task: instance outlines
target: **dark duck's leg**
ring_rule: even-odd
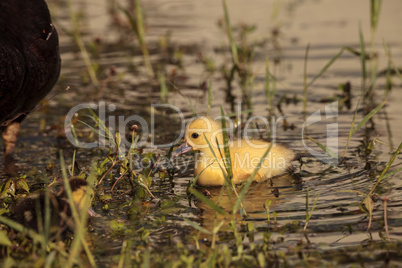
[[[13,154],[16,145],[17,139],[18,134],[20,129],[20,122],[18,121],[13,121],[7,125],[3,130],[2,135],[4,145],[5,161],[6,165],[14,162],[12,156],[12,152]]]
[[[21,122],[26,115],[30,113],[39,102],[50,92],[57,80],[60,72],[60,60],[58,40],[58,35],[56,30],[52,24],[48,8],[44,0],[0,0],[0,9],[2,13],[0,17],[0,126],[3,131],[2,136],[4,142],[5,160],[12,159],[11,155],[15,147]]]

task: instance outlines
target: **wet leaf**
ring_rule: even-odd
[[[18,266],[16,262],[13,258],[9,257],[7,257],[3,262],[3,264],[2,262],[3,267],[16,267]]]
[[[114,155],[110,155],[101,163],[100,168],[101,170],[105,169],[106,171],[105,165],[108,164],[108,163],[113,161],[114,157]]]
[[[252,222],[248,222],[247,227],[247,228],[249,232],[253,232],[254,230],[254,224]]]
[[[8,209],[4,208],[0,208],[0,215],[2,215],[7,212],[8,212]]]
[[[46,170],[49,171],[54,169],[55,168],[55,164],[52,162],[48,163],[46,166]]]
[[[147,177],[143,174],[140,174],[137,179],[140,186],[141,186],[154,198],[155,198],[151,192],[148,187],[149,187],[150,184],[151,186],[152,181],[152,177]]]
[[[16,181],[16,187],[17,191],[19,189],[23,190],[28,193],[29,193],[29,187],[26,179],[25,178],[21,178]]]
[[[374,208],[374,203],[372,199],[368,194],[363,201],[362,204],[365,206],[363,207],[365,212],[369,214],[370,217],[370,219]]]
[[[269,214],[270,209],[269,209],[272,202],[272,201],[273,200],[267,199],[264,204],[264,207],[266,211],[267,215],[267,220],[270,221],[270,212]]]
[[[112,200],[113,199],[111,195],[107,194],[100,196],[99,200],[101,201],[105,201]]]
[[[364,211],[365,209],[367,214],[368,212],[369,217],[369,221],[367,230],[370,230],[371,226],[372,218],[372,214],[374,207],[374,203],[370,195],[367,195],[364,200],[362,204],[364,205]],[[361,207],[363,207],[362,205]]]
[[[11,179],[9,179],[3,186],[0,195],[0,199],[3,199],[9,196],[10,195],[14,196],[15,194],[15,184],[13,180]]]
[[[125,224],[123,222],[119,222],[116,220],[112,220],[110,223],[110,227],[112,231],[118,232],[119,231],[123,231],[125,228]]]
[[[142,187],[147,188],[148,188],[148,182],[147,177],[143,174],[139,174],[138,178],[138,182]]]
[[[124,174],[128,172],[129,168],[127,165],[127,162],[129,161],[123,161],[123,162],[120,166],[120,174]]]
[[[166,179],[167,177],[167,173],[164,169],[164,171],[158,171],[159,178],[162,180]]]
[[[1,230],[0,233],[0,245],[7,246],[11,246],[12,244],[7,235],[7,232],[3,230]]]
[[[272,200],[268,199],[267,199],[264,204],[264,208],[268,211],[269,211],[269,208],[272,202]]]
[[[258,263],[260,267],[266,267],[265,258],[264,254],[261,252],[259,252],[257,256]]]
[[[141,240],[147,243],[149,242],[148,240],[149,234],[150,236],[150,231],[148,229],[144,229],[141,235]]]
[[[74,175],[75,178],[84,179],[85,181],[86,177],[86,174],[82,173],[82,174],[75,176]]]
[[[116,147],[119,148],[121,143],[121,136],[119,132],[117,132],[116,131],[115,136]]]
[[[152,180],[153,182],[152,177],[148,176],[147,179],[147,184],[148,186],[152,185]]]
[[[175,198],[168,198],[170,199],[165,199],[161,201],[160,206],[163,209],[165,209],[176,206],[177,202],[177,199]]]

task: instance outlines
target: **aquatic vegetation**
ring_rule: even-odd
[[[94,64],[89,54],[85,44],[83,40],[81,30],[79,18],[79,12],[76,11],[72,0],[68,0],[69,13],[72,24],[72,29],[69,33],[76,43],[80,51],[87,70],[89,76],[92,84],[96,86],[100,85],[99,84],[99,81],[97,77],[96,70],[96,64]]]
[[[151,79],[154,78],[154,73],[153,68],[151,64],[150,58],[147,46],[145,39],[145,30],[143,15],[141,7],[141,4],[139,0],[135,0],[135,17],[133,17],[129,11],[127,9],[121,8],[124,13],[129,20],[133,31],[138,39],[139,44],[143,54],[145,63],[149,78]]]
[[[226,0],[222,1],[224,13],[224,25],[221,26],[226,33],[228,38],[232,56],[232,64],[228,71],[225,65],[221,68],[227,84],[227,99],[233,98],[231,91],[232,91],[232,82],[237,74],[239,80],[239,84],[242,91],[242,96],[243,102],[247,107],[248,109],[252,109],[253,82],[255,77],[252,68],[254,53],[254,48],[257,44],[256,43],[250,44],[247,40],[247,36],[252,33],[255,27],[246,25],[240,25],[237,27],[239,38],[237,44],[235,40]]]

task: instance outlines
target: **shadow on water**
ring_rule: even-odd
[[[271,180],[258,183],[253,183],[248,192],[243,204],[244,209],[247,213],[247,221],[256,221],[257,227],[259,221],[266,221],[267,217],[267,212],[265,208],[265,205],[268,200],[271,201],[269,208],[271,211],[275,211],[277,206],[282,203],[290,202],[294,196],[300,194],[298,186],[294,184],[294,178],[290,175],[284,175]],[[230,213],[237,199],[235,194],[231,190],[231,195],[230,197],[224,187],[214,187],[212,188],[198,189],[204,193],[208,193],[209,199],[220,206],[225,209],[226,212]],[[215,216],[216,212],[203,202],[197,202],[196,206],[202,210],[201,217],[201,225],[208,230],[212,231],[214,226],[214,221],[215,217],[219,221],[223,218],[218,214]],[[241,216],[237,213],[236,217],[241,220]]]

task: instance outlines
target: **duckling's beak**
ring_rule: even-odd
[[[185,153],[194,149],[189,145],[188,146],[187,142],[185,142],[179,146],[172,154],[172,156],[177,156]]]
[[[102,216],[98,214],[91,208],[93,207],[89,207],[87,211],[88,215],[92,217],[100,217]]]

